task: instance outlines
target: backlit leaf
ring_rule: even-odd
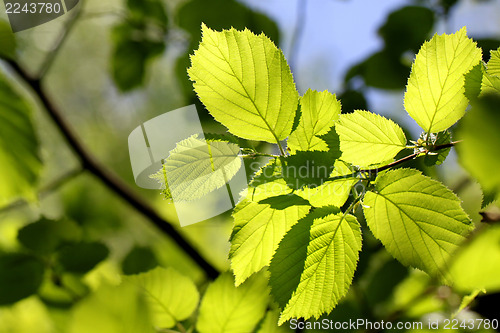
[[[412,71],[409,78],[404,103],[407,112],[425,132],[433,133],[445,130],[451,126],[464,115],[468,102],[464,94],[464,75],[481,61],[481,51],[472,40],[468,38],[465,27],[454,34],[448,35],[436,35],[422,46],[412,66]]]
[[[269,38],[262,34],[257,36],[248,30],[238,31],[234,29],[217,32],[203,25],[203,37],[199,48],[191,58],[192,65],[188,71],[195,90],[202,102],[215,119],[227,127],[230,133],[246,139],[258,140],[276,143],[288,137],[291,132],[296,112],[298,101],[298,96],[291,72],[282,53]]]
[[[339,123],[335,128],[340,138],[340,149],[342,153],[341,159],[356,165],[365,166],[384,162],[392,158],[406,146],[406,138],[401,128],[392,121],[379,115],[366,111],[358,110],[350,114],[341,114]]]
[[[301,108],[301,114],[300,121],[297,127],[290,136],[288,140],[288,146],[293,152],[297,150],[303,151],[312,150],[326,150],[327,146],[325,142],[317,136],[326,134],[338,119],[341,109],[340,101],[337,100],[335,94],[332,94],[327,91],[320,92],[314,91],[309,89],[300,100]]]
[[[289,194],[268,198],[258,197],[262,200],[258,202],[252,200],[250,195],[238,204],[233,212],[234,224],[231,240],[231,250],[229,256],[231,260],[231,267],[235,275],[236,285],[240,285],[244,281],[252,274],[258,271],[269,264],[274,253],[279,243],[285,234],[298,220],[306,215],[310,208],[307,201],[295,195]]]
[[[322,314],[330,312],[347,292],[351,283],[358,260],[358,253],[361,249],[361,233],[359,224],[354,216],[342,213],[337,207],[318,208],[298,222],[287,234],[280,243],[269,269],[271,274],[270,283],[275,299],[283,310],[279,320],[280,324],[294,317],[307,319],[313,316],[317,318]]]
[[[199,294],[194,283],[187,277],[170,268],[165,269],[158,267],[153,270],[138,275],[127,277],[124,282],[135,284],[143,294],[148,305],[154,327],[171,328],[178,322],[187,319],[197,307],[199,299]]]
[[[487,293],[492,293],[500,291],[500,281],[497,276],[500,276],[500,225],[496,224],[484,230],[471,242],[458,252],[457,256],[452,259],[450,272],[453,278],[455,288],[465,292],[472,292],[477,289],[486,289]]]
[[[178,143],[164,162],[163,169],[153,177],[159,180],[163,185],[167,184],[169,194],[175,202],[196,200],[217,189],[225,185],[238,171],[242,165],[241,158],[238,156],[240,149],[238,145],[229,142],[221,141],[208,141],[195,135]]]
[[[382,174],[377,177],[374,190],[366,193],[363,202],[363,208],[367,223],[370,229],[392,255],[402,263],[423,270],[431,275],[445,277],[445,265],[449,258],[462,242],[473,227],[469,218],[464,212],[456,195],[439,182],[422,175],[420,171],[409,169],[398,169]]]
[[[266,280],[262,275],[255,275],[238,287],[235,287],[233,278],[230,273],[224,273],[217,278],[213,283],[209,285],[202,300],[200,307],[198,320],[196,324],[196,329],[201,333],[231,333],[252,332],[265,313],[268,302],[269,295]]]

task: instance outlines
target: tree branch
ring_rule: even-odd
[[[41,199],[63,186],[68,182],[80,175],[84,171],[81,167],[70,171],[54,181],[50,183],[39,189],[37,196],[39,200]],[[25,199],[20,199],[15,201],[14,201],[9,204],[5,206],[0,208],[0,213],[4,213],[9,211],[15,209],[22,207],[28,203]]]
[[[391,168],[406,162],[417,157],[417,156],[430,152],[434,152],[452,147],[454,146],[461,141],[456,141],[440,145],[432,146],[432,150],[427,149],[423,151],[417,152],[413,154],[407,156],[388,164],[381,167],[371,169],[367,169],[359,170],[360,173],[371,173],[375,174],[381,171],[383,171]]]
[[[160,230],[171,237],[174,242],[186,252],[205,272],[209,278],[214,279],[219,275],[218,270],[203,258],[195,248],[167,221],[159,215],[156,211],[134,192],[116,175],[101,164],[82,144],[70,126],[50,99],[42,86],[40,78],[33,78],[21,68],[17,62],[10,60],[6,60],[17,74],[33,91],[38,97],[50,117],[60,130],[68,144],[79,159],[84,169],[89,171],[94,175],[111,190],[152,222]]]

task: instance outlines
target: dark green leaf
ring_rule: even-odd
[[[156,0],[127,0],[127,6],[131,13],[132,20],[136,20],[143,21],[152,20],[156,23],[162,25],[160,26],[166,27],[168,23],[168,16],[166,15],[166,11],[162,1]]]
[[[428,153],[424,158],[424,163],[428,166],[439,165],[443,163],[450,151],[452,147],[443,149]],[[432,147],[451,143],[451,134],[447,131],[436,133],[435,137],[434,142],[429,148],[430,149],[434,148]]]
[[[158,264],[155,254],[147,247],[134,247],[126,256],[122,263],[122,270],[124,274],[128,275],[142,273],[155,268]]]
[[[87,243],[80,243],[64,247],[59,252],[59,260],[64,269],[69,272],[78,273],[86,273],[93,269],[98,263],[102,261],[108,256],[109,252],[108,248],[104,244],[97,242],[89,242]]]
[[[77,241],[80,235],[79,227],[73,222],[66,220],[55,221],[42,218],[42,219],[34,223],[28,225],[20,229],[18,233],[18,240],[27,248],[39,254],[48,254],[56,250],[60,246],[66,242]]]
[[[141,40],[135,40],[132,36],[132,32],[123,26],[116,26],[113,32],[115,39],[115,47],[112,53],[111,63],[112,69],[112,76],[119,89],[124,92],[129,91],[143,84],[145,78],[145,74],[147,63],[153,57],[162,53],[165,47],[164,42],[153,41],[145,39]]]
[[[384,40],[386,45],[391,54],[400,54],[407,50],[418,51],[421,45],[427,38],[434,24],[434,15],[433,11],[425,7],[411,6],[407,6],[393,12],[389,15],[386,22],[378,31]]]
[[[289,187],[296,189],[300,189],[305,186],[309,187],[312,186],[316,187],[322,185],[330,176],[334,169],[334,164],[340,155],[333,155],[328,152],[312,151],[298,151],[297,153],[282,159],[283,163],[283,176]]]
[[[0,257],[0,305],[12,304],[37,292],[43,280],[44,266],[42,262],[35,258],[27,255],[16,253],[9,254],[6,254]]]

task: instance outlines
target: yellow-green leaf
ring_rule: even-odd
[[[341,114],[339,122],[335,128],[340,138],[340,149],[342,153],[341,159],[345,161],[356,165],[365,166],[385,162],[393,157],[406,146],[406,138],[401,128],[392,121],[382,116],[366,111],[358,110],[350,114]]]
[[[301,110],[301,115],[299,123],[296,129],[290,136],[287,143],[292,152],[298,151],[316,150],[325,151],[328,147],[324,141],[317,136],[326,134],[338,119],[341,109],[340,101],[337,100],[335,94],[332,94],[327,91],[319,92],[309,89],[300,100]]]
[[[468,38],[465,27],[454,34],[448,35],[436,35],[429,41],[424,43],[416,57],[408,82],[404,100],[405,109],[423,130],[429,133],[434,133],[446,130],[456,122],[464,115],[468,102],[464,94],[464,75],[481,61],[481,49],[477,47],[475,42]]]
[[[202,25],[203,38],[199,48],[191,58],[191,66],[187,71],[193,83],[194,89],[205,106],[215,119],[227,127],[230,133],[246,139],[265,141],[275,143],[288,137],[291,132],[295,117],[298,101],[298,95],[293,78],[287,63],[282,53],[265,34],[256,35],[248,30],[240,31],[233,29],[218,32]]]

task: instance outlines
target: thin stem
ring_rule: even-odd
[[[82,12],[82,9],[75,9],[75,12],[71,18],[70,18],[51,51],[48,54],[42,64],[37,77],[40,78],[44,77],[47,72],[49,71],[57,56],[61,48],[64,44],[68,37],[70,32],[75,25]],[[83,6],[83,3],[79,7]]]
[[[279,155],[264,153],[255,152],[255,153],[244,154],[238,155],[239,157],[246,158],[266,157],[272,157],[276,158],[281,156]]]
[[[79,168],[72,170],[67,173],[63,175],[59,178],[45,186],[40,189],[37,196],[39,200],[44,198],[46,196],[57,190],[76,177],[83,173],[84,169],[82,168]],[[5,206],[0,208],[0,213],[2,213],[25,206],[28,202],[23,199],[19,199]]]
[[[420,151],[402,158],[398,160],[381,167],[370,169],[365,169],[358,171],[361,173],[377,173],[391,168],[406,162],[417,157],[418,156],[425,153],[432,152],[431,151],[426,149],[427,150]],[[461,141],[456,141],[440,145],[432,146],[432,151],[433,152],[449,148],[454,146]]]
[[[279,140],[277,140],[277,142],[280,152],[281,156],[285,156],[286,155],[284,149]]]
[[[38,97],[44,108],[50,117],[57,126],[63,135],[66,141],[80,161],[83,168],[91,173],[95,176],[112,191],[128,203],[140,213],[147,218],[159,229],[167,235],[195,261],[204,271],[209,278],[214,279],[219,275],[219,271],[201,256],[199,252],[165,219],[158,214],[153,208],[134,192],[131,188],[112,172],[101,164],[83,145],[72,128],[66,121],[60,112],[58,108],[54,105],[41,85],[41,81],[37,78],[33,78],[21,68],[17,62],[10,60],[6,60],[17,74],[33,91]]]

